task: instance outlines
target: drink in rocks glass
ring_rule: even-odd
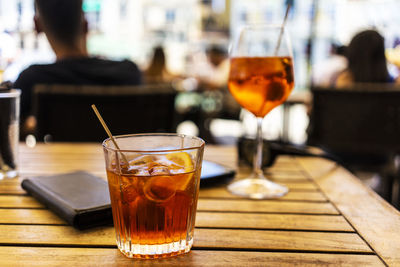
[[[106,139],[103,143],[116,238],[118,247],[123,254],[131,258],[159,258],[173,256],[189,252],[192,246],[196,211],[199,189],[201,168],[204,145],[204,141],[200,138],[176,134],[138,134],[134,135],[116,136],[115,140],[121,150],[116,149],[111,139]]]

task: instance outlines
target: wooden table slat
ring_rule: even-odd
[[[196,227],[233,228],[271,229],[302,230],[325,231],[333,231],[354,232],[354,230],[342,216],[322,215],[304,215],[282,214],[253,214],[221,213],[198,212],[196,218]]]
[[[222,213],[204,212],[198,211],[196,218],[196,227],[231,228],[274,229],[328,231],[354,232],[353,228],[350,226],[342,216],[307,215],[277,214],[250,214]],[[66,222],[49,210],[41,209],[0,209],[0,224],[38,224],[61,225],[66,225]]]
[[[327,201],[326,197],[320,192],[316,191],[315,192],[293,191],[289,191],[289,193],[279,199],[282,200],[288,200],[311,201],[317,201],[322,202]],[[205,188],[200,191],[199,197],[202,198],[220,198],[225,199],[234,198],[239,199],[242,197],[231,194],[226,188],[226,186],[222,187]]]
[[[339,214],[329,202],[301,202],[293,201],[271,200],[256,201],[252,200],[236,199],[229,200],[223,199],[199,199],[198,204],[198,211],[220,211],[253,212],[268,212],[291,213],[320,214]],[[0,195],[0,208],[45,208],[42,204],[32,197],[28,195],[24,196],[12,195]]]
[[[315,191],[318,191],[317,187],[312,183],[280,183],[286,185],[289,189],[289,193],[281,199],[291,200],[320,201],[326,201],[325,196],[321,193]],[[8,195],[12,194],[17,195],[25,195],[26,191],[17,183],[13,184],[4,184],[0,180],[0,195]],[[211,192],[213,193],[205,192],[203,194],[201,190],[200,197],[233,198],[240,198],[236,196],[231,194],[222,189],[221,191],[217,193]],[[36,176],[32,174],[26,177],[32,176]],[[91,174],[98,175],[93,173]]]
[[[241,212],[259,212],[282,213],[290,213],[313,214],[339,214],[338,212],[331,203],[307,202],[292,201],[270,200],[252,200],[238,199],[229,200],[199,199],[198,204],[198,210],[203,211],[218,211]]]
[[[305,183],[281,183],[289,187],[289,193],[280,199],[293,200],[319,201],[326,201],[325,197],[321,192],[317,192],[317,188],[312,182]],[[15,182],[10,182],[0,181],[0,194],[10,194],[23,195],[27,193],[20,185],[22,178],[20,180],[15,178]],[[240,198],[227,192],[224,185],[224,188],[210,188],[206,188],[200,191],[200,197],[228,198]],[[91,173],[105,179],[105,177],[103,177],[97,173]],[[34,174],[31,174],[24,177],[35,176]]]
[[[165,266],[205,266],[209,267],[226,266],[238,267],[247,266],[269,266],[273,267],[278,266],[314,266],[317,264],[323,266],[341,266],[345,267],[362,266],[384,266],[377,256],[373,255],[356,255],[334,254],[312,253],[297,253],[263,252],[223,251],[193,250],[189,254],[182,256],[159,260],[133,260],[124,256],[116,249],[71,248],[53,248],[31,247],[0,247],[0,257],[2,259],[2,266],[8,267],[21,266],[71,266],[72,262],[74,267],[91,266]]]
[[[21,196],[15,195],[0,195],[0,208],[43,208],[44,206],[35,199],[33,197],[26,195]]]
[[[319,251],[332,252],[371,253],[371,250],[357,234],[352,233],[313,232],[291,231],[255,230],[227,229],[195,229],[195,238],[194,247],[201,248],[269,250]],[[10,245],[17,244],[42,245],[85,246],[116,246],[114,231],[113,227],[104,227],[84,231],[80,231],[68,226],[19,225],[0,225],[0,244],[6,244]]]

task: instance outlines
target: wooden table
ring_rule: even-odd
[[[329,161],[317,158],[281,157],[272,168],[266,170],[274,180],[289,186],[290,192],[280,200],[246,200],[230,195],[223,186],[200,190],[194,245],[190,254],[162,260],[131,260],[122,255],[116,247],[113,227],[102,227],[84,231],[75,230],[22,190],[20,184],[22,178],[0,181],[0,266],[80,266],[145,265],[166,266],[170,265],[195,266],[300,266],[312,265],[337,266],[400,266],[400,214],[348,172]],[[20,147],[21,176],[48,175],[82,169],[105,178],[102,149],[99,144],[41,144],[34,148]],[[236,151],[234,147],[206,146],[205,158],[236,167]]]

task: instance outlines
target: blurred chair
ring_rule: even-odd
[[[398,172],[395,167],[395,158],[400,150],[400,87],[382,84],[367,84],[354,86],[350,88],[312,88],[313,102],[310,120],[308,144],[318,146],[339,158],[342,164],[351,171],[369,171],[379,173],[383,179],[382,196],[390,202],[392,197],[393,178],[398,177]]]
[[[200,137],[208,143],[221,143],[221,141],[216,138],[210,128],[211,122],[215,119],[219,119],[239,121],[239,117],[241,109],[239,105],[230,93],[227,87],[222,87],[217,90],[209,90],[203,88],[195,92],[183,92],[179,93],[176,104],[179,115],[179,123],[188,120],[194,122],[198,128]],[[229,138],[228,136],[223,138]]]
[[[95,103],[113,135],[150,132],[175,132],[175,107],[174,109],[176,92],[170,84],[155,84],[153,85],[129,86],[87,86],[65,85],[37,85],[34,89],[34,114],[37,119],[37,127],[36,136],[39,141],[47,140],[58,141],[99,142],[108,137],[90,106]]]

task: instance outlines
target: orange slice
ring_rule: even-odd
[[[154,177],[147,181],[143,191],[145,196],[150,200],[156,202],[164,202],[169,200],[174,196],[176,191],[175,186],[175,184],[170,176],[159,176],[158,177]]]
[[[189,153],[185,152],[174,152],[176,153],[171,153],[166,155],[166,158],[170,161],[179,166],[179,170],[182,170],[182,172],[177,172],[174,176],[174,181],[173,181],[176,186],[177,191],[184,191],[189,190],[190,186],[193,185],[194,181],[194,172],[193,174],[194,168],[194,164],[192,159]]]
[[[171,153],[166,155],[166,158],[171,161],[180,166],[184,168],[185,172],[191,172],[194,170],[194,166],[193,161],[190,155],[186,152],[174,152],[176,153]]]

